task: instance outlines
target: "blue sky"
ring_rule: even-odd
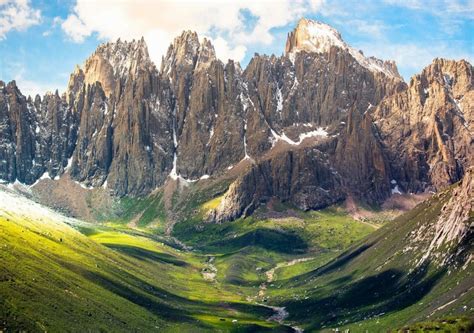
[[[230,58],[240,61],[244,68],[254,53],[282,55],[287,33],[293,29],[299,18],[306,17],[322,21],[336,27],[349,44],[364,51],[364,55],[373,55],[385,60],[391,59],[396,61],[400,72],[406,80],[430,63],[433,58],[441,57],[474,61],[474,0],[348,0],[244,0],[240,1],[220,0],[197,1],[189,0],[131,0],[73,0],[69,1],[51,0],[0,0],[0,80],[7,81],[15,79],[23,92],[29,94],[55,90],[64,91],[70,74],[76,64],[81,65],[100,43],[118,38],[127,39],[145,37],[152,57],[158,64],[171,40],[184,29],[194,30],[212,39],[219,57],[223,60]]]

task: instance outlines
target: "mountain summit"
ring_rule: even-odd
[[[324,23],[304,18],[302,18],[298,23],[295,29],[288,34],[285,50],[286,55],[293,57],[295,53],[303,51],[310,53],[312,52],[321,53],[329,53],[332,47],[336,47],[350,53],[359,64],[373,71],[380,72],[392,77],[401,78],[394,61],[385,61],[372,57],[366,58],[361,51],[356,50],[347,44],[342,38],[340,33],[332,27]]]

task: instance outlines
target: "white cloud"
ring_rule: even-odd
[[[67,18],[61,25],[62,28],[69,37],[75,42],[79,43],[83,42],[86,37],[90,35],[92,31],[86,26],[82,20],[78,18],[76,14],[70,14]]]
[[[196,31],[200,36],[211,35],[216,48],[217,56],[225,61],[228,57],[237,60],[242,60],[249,44],[271,44],[274,39],[272,32],[273,28],[284,26],[300,17],[313,13],[318,10],[324,0],[208,0],[204,1],[190,0],[141,0],[137,1],[129,0],[118,1],[112,0],[77,0],[73,10],[62,24],[63,31],[75,42],[81,42],[93,33],[97,33],[100,39],[113,40],[118,38],[127,39],[137,39],[144,35],[149,47],[150,55],[157,64],[161,61],[161,57],[175,36],[188,29]],[[257,20],[249,31],[241,10],[246,10]]]
[[[244,58],[247,48],[243,45],[238,45],[233,48],[231,48],[226,40],[220,37],[218,37],[212,41],[215,48],[216,52],[223,61],[227,61],[228,59],[232,59],[240,62]]]
[[[379,21],[369,21],[358,19],[346,21],[344,23],[349,27],[353,29],[358,33],[372,37],[379,38],[383,37],[384,33],[388,28],[383,22]]]
[[[5,39],[8,32],[14,30],[23,31],[34,25],[39,24],[41,20],[41,14],[40,10],[32,8],[29,0],[0,0],[0,40]]]

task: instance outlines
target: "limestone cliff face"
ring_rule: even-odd
[[[324,24],[306,19],[302,19],[288,37],[285,56],[279,57],[254,55],[244,73],[248,95],[257,113],[262,115],[266,123],[258,132],[266,131],[271,133],[271,129],[279,135],[286,135],[294,141],[307,130],[302,124],[318,127],[338,128],[341,122],[346,122],[350,110],[353,106],[362,113],[372,106],[377,104],[386,96],[404,90],[406,87],[393,64],[385,66],[379,59],[367,58],[347,45],[336,30]],[[250,151],[254,154],[258,155],[268,148],[263,137],[250,141]]]
[[[173,130],[176,137],[176,174],[186,179],[194,180],[223,170],[230,165],[235,164],[244,157],[244,146],[242,138],[244,129],[244,111],[240,98],[242,90],[241,68],[231,60],[225,65],[216,58],[214,48],[210,42],[205,39],[200,42],[196,33],[184,32],[170,47],[166,56],[163,60],[161,72],[163,76],[168,78],[174,98],[174,104],[175,126]]]
[[[441,59],[435,59],[431,65],[424,69],[422,73],[413,77],[407,90],[386,98],[373,110],[373,116],[385,151],[388,157],[394,179],[407,191],[414,192],[429,189],[438,190],[459,180],[467,167],[473,164],[474,148],[473,140],[474,136],[473,113],[474,108],[473,69],[471,65],[465,61],[453,61]]]
[[[67,101],[65,96],[60,97],[57,92],[54,94],[46,94],[42,100],[37,96],[31,110],[33,110],[37,118],[37,126],[35,129],[36,145],[35,164],[43,165],[50,178],[59,177],[65,170],[68,166],[69,160],[75,150],[78,135],[79,125],[79,115]]]
[[[257,56],[252,59],[245,72],[250,97],[258,101],[257,107],[261,110],[271,127],[279,133],[299,123],[308,123],[325,127],[338,124],[342,121],[346,121],[349,109],[355,104],[363,113],[370,105],[376,105],[385,95],[390,95],[403,89],[405,85],[402,81],[389,77],[382,73],[373,72],[358,64],[350,54],[332,45],[328,53],[323,54],[299,52],[294,55],[294,65],[287,56],[280,58],[264,56]]]
[[[114,43],[107,43],[99,46],[95,52],[86,62],[84,68],[84,84],[91,85],[96,82],[100,82],[106,96],[109,97],[113,94],[120,95],[121,91],[124,87],[127,80],[132,80],[139,76],[141,72],[153,71],[154,66],[149,56],[146,44],[143,38],[140,40],[130,42],[118,40]]]
[[[376,135],[376,130],[373,124],[371,117],[368,113],[362,114],[354,107],[349,114],[347,125],[337,140],[337,145],[333,157],[333,162],[335,167],[343,179],[344,186],[346,191],[355,197],[370,202],[368,203],[379,204],[391,195],[390,170],[386,156]]]
[[[117,195],[144,195],[163,183],[172,166],[172,158],[174,150],[172,143],[172,129],[171,96],[167,83],[163,81],[149,58],[146,45],[143,39],[138,41],[109,43],[102,45],[86,62],[84,71],[76,70],[71,77],[69,87],[69,94],[73,96],[74,101],[80,101],[76,106],[80,115],[80,129],[71,169],[72,176],[88,186],[104,186]]]
[[[14,81],[6,85],[0,81],[0,129],[1,133],[0,146],[0,179],[10,182],[18,181],[29,184],[33,183],[42,176],[54,178],[63,173],[68,162],[68,158],[74,150],[77,136],[78,119],[68,106],[65,96],[61,97],[56,93],[47,93],[42,99],[38,96],[33,100],[22,95]]]
[[[0,81],[0,161],[1,179],[10,182],[17,180],[25,182],[33,182],[40,172],[32,170],[35,153],[36,143],[35,136],[36,120],[35,113],[31,110],[26,98],[21,94],[14,81],[6,85]]]
[[[342,189],[341,179],[328,162],[327,155],[313,148],[285,152],[276,156],[262,161],[253,166],[250,170],[241,176],[231,185],[219,207],[210,213],[208,217],[211,221],[222,222],[232,220],[243,215],[248,215],[260,204],[268,200],[272,197],[277,197],[281,200],[291,202],[299,208],[304,210],[321,208],[335,203],[345,198]]]

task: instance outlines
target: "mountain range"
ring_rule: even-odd
[[[290,313],[289,319],[311,330],[367,320],[375,320],[384,313],[413,306],[432,289],[466,300],[472,318],[472,262],[474,134],[474,70],[466,60],[435,59],[407,84],[399,74],[395,62],[369,57],[347,44],[333,27],[303,18],[289,34],[282,56],[255,54],[245,69],[230,59],[226,64],[217,58],[211,41],[187,30],[173,40],[158,69],[149,56],[145,39],[102,43],[83,65],[76,67],[63,94],[57,92],[25,97],[15,82],[0,82],[0,176],[5,188],[15,189],[33,200],[93,224],[114,220],[133,228],[151,224],[173,240],[181,250],[219,251],[219,237],[227,242],[221,244],[235,256],[235,249],[265,241],[295,244],[286,254],[332,248],[307,240],[308,248],[299,248],[299,230],[291,241],[278,227],[269,234],[258,229],[238,234],[239,222],[283,218],[307,219],[311,211],[353,206],[358,211],[386,211],[389,206],[405,211],[408,200],[413,209],[364,239],[358,236],[356,245],[340,247],[328,261],[310,269],[301,257],[295,257],[303,275],[280,282],[280,287],[293,288],[297,294],[313,290],[308,298],[282,301]],[[399,324],[425,319],[443,309],[434,297],[418,316],[402,316]],[[436,273],[448,269],[465,289],[442,291],[438,285],[447,278]],[[317,296],[313,289],[320,285],[332,292],[346,273],[354,282],[343,286],[339,296]],[[369,303],[349,302],[350,297],[362,297],[355,283],[372,297]],[[388,288],[390,296],[381,290],[392,273],[398,287]],[[370,282],[360,271],[360,266],[377,275]],[[319,308],[333,307],[333,315],[324,317]],[[271,297],[285,297],[265,284]],[[430,197],[414,209],[420,198]],[[273,208],[283,204],[285,213]],[[307,317],[310,308],[315,318]]]

